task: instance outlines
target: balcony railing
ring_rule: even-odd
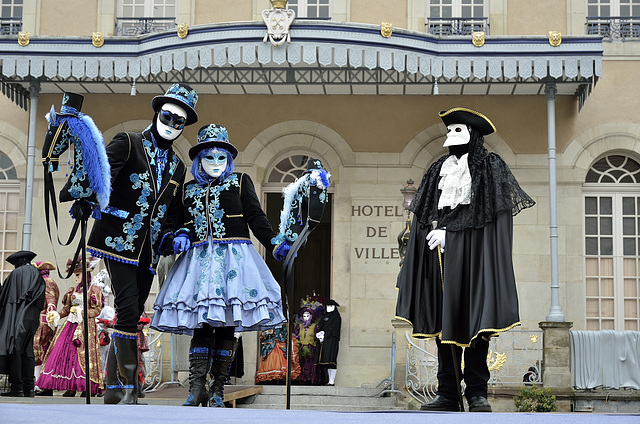
[[[17,35],[22,29],[22,18],[12,17],[2,17],[0,20],[0,35]]]
[[[474,32],[484,32],[488,35],[489,31],[488,18],[428,18],[426,25],[426,32],[433,35],[437,36],[470,35]]]
[[[600,35],[610,41],[624,41],[630,39],[640,39],[640,17],[586,17],[586,33],[590,35]]]
[[[160,18],[149,18],[144,17],[140,18],[116,18],[116,36],[135,36],[168,30],[176,27],[176,21],[174,17]]]

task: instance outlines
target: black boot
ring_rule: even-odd
[[[189,356],[189,395],[183,406],[197,406],[201,405],[206,407],[209,401],[206,386],[206,378],[210,359],[209,348],[209,338],[199,338],[194,336],[191,340],[191,346]]]
[[[224,384],[227,380],[231,366],[238,344],[235,338],[231,339],[219,339],[217,336],[212,354],[212,360],[210,372],[210,381],[209,386],[210,392],[209,407],[224,407]]]
[[[115,344],[113,338],[110,343],[106,361],[106,367],[105,388],[103,396],[104,400],[104,404],[116,404],[120,402],[124,395],[121,384],[118,379],[118,369],[117,360],[115,352]]]
[[[117,359],[117,363],[118,377],[121,384],[124,395],[118,404],[137,404],[138,396],[138,346],[136,333],[127,333],[119,331],[114,331],[115,354]]]

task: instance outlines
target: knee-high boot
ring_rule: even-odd
[[[191,345],[189,355],[189,395],[183,406],[207,406],[209,400],[206,385],[206,378],[210,360],[209,347],[210,343],[209,338],[202,338],[194,336],[191,340]]]
[[[216,337],[212,354],[212,361],[210,371],[210,381],[209,386],[210,392],[209,407],[224,407],[224,385],[228,377],[231,366],[238,344],[235,338],[231,339],[219,339]]]
[[[115,353],[117,360],[117,367],[119,378],[124,395],[118,404],[137,404],[138,396],[138,346],[136,333],[128,333],[116,330],[113,334],[115,346]]]
[[[105,389],[103,399],[105,404],[118,404],[122,399],[124,394],[118,378],[118,369],[117,360],[115,352],[115,344],[113,338],[109,345],[106,361],[106,366]]]

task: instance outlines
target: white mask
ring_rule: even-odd
[[[468,128],[465,124],[451,124],[447,126],[447,137],[443,147],[458,145],[463,145],[469,143],[470,139],[470,132]]]
[[[327,313],[330,313],[334,311],[335,309],[335,305],[327,305],[326,309]]]
[[[202,158],[201,165],[205,173],[210,176],[214,178],[218,178],[227,168],[228,158],[226,153],[217,149],[213,148],[208,150]]]
[[[308,321],[311,317],[311,314],[310,313],[305,311],[302,316],[304,321]]]
[[[172,141],[178,137],[183,131],[187,116],[185,109],[173,103],[166,103],[162,105],[155,123],[158,133],[162,138],[168,141]]]

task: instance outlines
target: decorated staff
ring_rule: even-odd
[[[56,228],[58,228],[58,217],[52,173],[59,169],[59,156],[73,145],[74,149],[74,162],[67,182],[60,193],[60,202],[74,201],[70,213],[75,222],[67,242],[62,244],[58,235],[58,242],[62,245],[70,245],[80,227],[80,240],[71,267],[65,278],[70,278],[77,263],[81,263],[83,291],[87,293],[86,244],[87,224],[92,210],[98,218],[100,208],[107,207],[111,191],[111,171],[104,144],[103,136],[89,116],[80,112],[84,97],[78,93],[64,92],[62,104],[59,114],[53,107],[47,115],[48,127],[43,147],[42,155],[44,168],[45,215],[49,236],[52,242],[49,209],[53,211]],[[89,370],[89,348],[85,343],[85,369]],[[88,303],[85,296],[83,307],[85,323],[87,319]],[[90,386],[89,372],[86,372],[86,387]],[[88,340],[88,328],[84,327],[84,339]],[[90,392],[86,390],[86,402],[90,404]]]
[[[272,242],[290,241],[292,245],[284,261],[281,283],[286,297],[288,326],[287,357],[288,364],[287,375],[287,390],[286,409],[290,409],[290,394],[292,359],[291,351],[294,316],[291,302],[294,297],[294,261],[299,250],[305,246],[308,237],[315,227],[320,223],[325,205],[328,201],[328,195],[327,190],[330,185],[330,174],[323,168],[320,159],[308,158],[307,169],[301,177],[283,189],[284,203],[280,218],[279,234]]]
[[[508,167],[497,154],[488,152],[484,146],[484,137],[496,131],[492,122],[480,112],[458,107],[441,112],[440,116],[447,128],[447,137],[443,147],[448,147],[449,153],[436,161],[426,172],[409,209],[415,214],[410,233],[405,260],[398,277],[398,293],[396,316],[413,324],[413,337],[435,337],[438,348],[438,393],[433,401],[422,405],[421,409],[432,411],[464,411],[460,388],[460,378],[466,382],[465,396],[471,412],[492,412],[487,399],[487,384],[490,376],[486,361],[490,337],[519,325],[518,303],[512,257],[513,216],[535,203],[522,189]],[[465,369],[463,374],[461,368],[462,346],[464,350]]]

